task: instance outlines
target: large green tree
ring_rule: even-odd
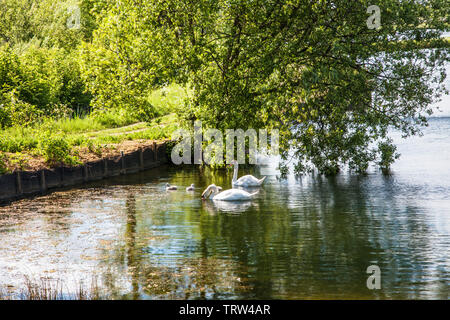
[[[393,127],[402,131],[405,136],[418,133],[421,125],[425,125],[433,103],[444,92],[445,62],[449,60],[448,42],[440,39],[440,32],[449,27],[448,4],[446,0],[402,1],[323,0],[313,1],[237,0],[201,1],[173,0],[123,0],[111,4],[110,13],[97,31],[87,59],[91,64],[88,70],[94,90],[101,94],[98,101],[106,106],[110,101],[135,103],[136,99],[145,96],[144,92],[166,81],[175,80],[189,84],[194,93],[185,114],[187,120],[201,119],[208,126],[218,128],[276,128],[280,130],[283,159],[295,158],[297,171],[303,171],[310,162],[322,172],[335,173],[345,164],[358,171],[365,171],[371,161],[386,167],[395,159],[395,149],[388,137],[388,128]],[[378,5],[381,10],[381,28],[371,30],[366,23],[370,15],[366,9],[371,5]]]
[[[148,100],[152,89],[174,78],[175,73],[168,68],[174,61],[173,55],[176,51],[176,47],[171,47],[171,40],[174,36],[173,30],[162,28],[155,29],[154,18],[156,14],[151,1],[105,1],[101,8],[97,7],[95,15],[99,28],[94,31],[92,42],[85,42],[81,49],[81,55],[83,59],[82,76],[93,95],[92,105],[99,111],[114,108],[125,108],[132,112],[136,112],[144,119],[151,119],[156,112]]]

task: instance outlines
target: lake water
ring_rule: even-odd
[[[89,286],[94,278],[109,297],[132,299],[220,299],[229,298],[254,299],[392,299],[448,299],[450,290],[450,118],[433,118],[423,137],[402,140],[394,135],[402,157],[394,166],[392,175],[386,176],[373,169],[366,177],[344,173],[332,178],[315,175],[279,179],[275,164],[252,171],[256,176],[267,175],[266,182],[255,200],[249,203],[221,205],[199,199],[206,185],[213,183],[230,188],[232,171],[215,172],[193,168],[164,167],[130,176],[119,177],[89,185],[85,188],[54,193],[47,196],[20,201],[0,209],[0,287],[12,294],[22,291],[26,276],[37,282],[42,278],[63,282],[65,291],[70,294],[80,284]],[[377,265],[381,271],[381,290],[369,290],[366,285],[369,265]],[[179,191],[165,192],[165,182],[180,186]],[[184,188],[193,182],[197,188],[194,193],[185,193]]]

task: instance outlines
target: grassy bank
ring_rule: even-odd
[[[148,122],[142,122],[140,118],[124,109],[112,110],[101,113],[93,113],[83,117],[64,118],[56,120],[49,118],[42,119],[28,126],[15,125],[0,131],[0,174],[10,173],[16,170],[36,170],[58,166],[62,164],[70,166],[106,157],[117,155],[122,151],[132,151],[153,141],[169,139],[174,131],[179,127],[179,120],[177,114],[183,103],[186,92],[184,88],[174,85],[152,92],[149,99],[161,115]]]
[[[90,118],[82,119],[74,119],[51,123],[46,122],[40,125],[25,128],[15,127],[0,132],[0,174],[9,173],[15,170],[37,170],[62,165],[75,165],[89,161],[120,154],[120,151],[132,151],[151,141],[169,139],[171,135],[178,127],[178,120],[175,113],[153,119],[151,123],[139,122],[133,124],[123,123],[127,126],[111,128],[104,127],[101,123]]]

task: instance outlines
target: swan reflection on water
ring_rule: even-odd
[[[237,202],[221,201],[202,201],[203,207],[206,211],[212,215],[214,215],[220,212],[238,214],[245,212],[252,207],[258,207],[258,204],[252,203],[252,201],[241,201]]]

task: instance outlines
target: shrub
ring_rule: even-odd
[[[6,156],[2,153],[0,151],[0,174],[4,174],[8,172],[7,166],[6,163]]]
[[[10,114],[4,104],[0,104],[0,129],[3,129],[11,126],[12,124]]]
[[[16,88],[8,92],[4,93],[1,98],[0,98],[2,102],[0,114],[0,127],[5,128],[16,125],[21,126],[27,126],[35,122],[39,119],[42,114],[42,112],[35,107],[35,106],[23,101],[18,98],[18,94]]]
[[[391,164],[395,162],[395,160],[399,158],[400,156],[401,155],[396,152],[397,148],[393,143],[392,139],[387,139],[387,140],[378,144],[378,149],[380,153],[380,159],[378,162],[378,164],[384,173],[387,173],[390,169]]]
[[[64,138],[60,137],[45,137],[41,142],[41,149],[45,158],[48,163],[52,164],[61,163],[59,164],[74,165],[81,163],[78,159],[70,154],[71,148],[68,142]]]
[[[11,95],[10,91],[14,91],[13,96],[16,101],[34,106],[36,110],[57,118],[73,114],[85,114],[89,112],[91,96],[86,90],[84,83],[80,76],[80,68],[77,52],[68,52],[60,48],[48,48],[42,47],[38,44],[30,44],[22,50],[13,50],[8,46],[0,47],[0,95]],[[2,99],[10,101],[11,97]],[[14,51],[22,51],[17,53]]]

